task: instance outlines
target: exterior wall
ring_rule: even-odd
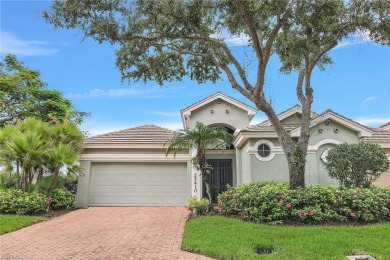
[[[390,186],[390,166],[388,170],[388,171],[382,174],[374,183],[374,185],[382,187],[385,186]],[[384,149],[386,153],[387,154],[389,159],[389,164],[390,162],[390,148],[386,148]]]
[[[349,143],[354,143],[359,141],[359,138],[357,133],[339,124],[332,121],[330,121],[329,125],[327,125],[323,122],[313,127],[310,132],[311,135],[309,141],[309,145],[315,145],[324,140],[336,140],[342,143],[346,142]],[[337,129],[337,133],[336,134],[335,129]],[[322,128],[322,132],[320,132],[321,130]]]
[[[222,99],[220,105],[217,100],[216,100],[198,109],[192,111],[191,116],[187,119],[187,125],[190,129],[194,128],[197,122],[201,122],[207,125],[220,124],[234,129],[232,130],[248,127],[250,122],[247,111],[245,111],[223,100]],[[230,112],[225,113],[227,109]],[[213,113],[210,112],[213,110]]]
[[[328,125],[322,123],[314,127],[311,131],[311,137],[309,141],[309,147],[306,159],[306,163],[305,180],[307,184],[321,184],[328,185],[339,184],[336,180],[330,178],[321,159],[321,156],[325,150],[332,147],[336,144],[347,142],[349,143],[358,142],[359,140],[357,133],[341,125],[331,121]],[[250,162],[250,169],[247,171],[251,172],[250,180],[246,179],[244,180],[244,172],[243,175],[243,183],[251,182],[272,181],[289,181],[288,165],[283,151],[277,138],[273,138],[265,140],[272,143],[271,151],[272,159],[265,161],[260,160],[257,155],[257,147],[260,139],[251,138],[249,142],[249,147],[243,148],[241,157],[243,166],[247,157]],[[335,133],[334,129],[338,129]],[[324,129],[321,131],[318,129]]]
[[[326,150],[334,147],[336,145],[332,144],[325,144],[321,146],[320,146],[317,151],[316,151],[314,160],[316,161],[317,167],[316,169],[318,173],[318,183],[326,185],[337,185],[339,184],[337,180],[330,177],[327,170],[325,169],[325,165],[321,158],[321,156]]]
[[[252,182],[251,169],[250,157],[248,155],[247,151],[250,145],[249,146],[249,142],[242,147],[241,157],[240,155],[241,163],[241,183],[244,184]]]
[[[91,161],[82,161],[81,160],[80,165],[83,169],[83,173],[79,175],[78,180],[77,190],[76,199],[76,207],[88,207],[89,188],[90,178],[91,165]]]
[[[295,114],[288,117],[280,121],[284,125],[300,125],[302,116],[300,115],[302,114],[296,113]]]

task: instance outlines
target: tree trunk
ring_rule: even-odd
[[[54,171],[54,173],[53,177],[49,191],[49,194],[48,195],[52,192],[57,183],[58,180],[60,167],[58,166],[57,166]]]
[[[38,172],[37,181],[38,182],[42,180],[43,176],[43,170],[41,167]]]
[[[209,203],[209,211],[213,210],[212,209],[212,199],[210,187],[207,176],[203,175],[204,176],[203,179],[204,182],[206,187],[206,192],[208,197]]]

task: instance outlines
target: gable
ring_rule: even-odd
[[[258,110],[242,102],[221,93],[222,92],[218,92],[181,110],[181,114],[184,128],[193,128],[196,124],[196,122],[201,122],[207,125],[221,125],[226,126],[233,130],[247,127]]]
[[[328,110],[323,113],[319,115],[310,122],[310,129],[318,125],[327,126],[334,122],[353,131],[357,133],[359,138],[367,136],[371,136],[373,131],[368,127],[360,124],[356,122],[338,114],[331,110]],[[299,137],[299,136],[301,132],[301,128],[299,127],[291,131],[291,136],[295,137]]]

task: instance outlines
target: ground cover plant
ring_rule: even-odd
[[[249,223],[241,220],[219,216],[202,217],[191,220],[186,224],[182,247],[185,250],[209,256],[218,259],[292,259],[309,260],[318,259],[337,260],[346,259],[346,256],[361,253],[367,253],[379,260],[388,260],[390,255],[390,223],[360,226],[305,226],[301,227],[291,226],[277,226]]]
[[[238,216],[245,220],[261,223],[277,223],[318,224],[341,223],[368,223],[390,221],[390,187],[379,188],[375,187],[369,188],[358,188],[354,189],[335,186],[309,185],[304,189],[300,188],[293,190],[289,189],[288,183],[252,183],[234,187],[229,187],[227,191],[219,195],[219,213],[234,216]]]
[[[30,216],[10,215],[0,215],[0,235],[9,232],[37,223],[46,220],[46,218],[37,216]]]

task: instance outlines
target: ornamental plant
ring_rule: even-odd
[[[332,222],[373,223],[390,220],[390,187],[376,188],[377,187],[365,188],[347,188],[336,186],[310,185],[304,189],[290,190],[288,183],[252,183],[234,187],[229,187],[227,191],[218,196],[219,211],[223,214],[240,217],[244,220],[260,223],[307,223],[318,224]]]
[[[351,144],[345,143],[336,146],[329,151],[327,156],[325,165],[330,177],[338,180],[342,186],[349,188],[367,188],[384,172],[389,168],[389,162],[385,152],[378,144],[364,143],[360,142]]]
[[[205,198],[201,199],[195,196],[192,196],[187,202],[187,207],[193,212],[197,214],[203,214],[207,211],[209,204],[209,200]]]

